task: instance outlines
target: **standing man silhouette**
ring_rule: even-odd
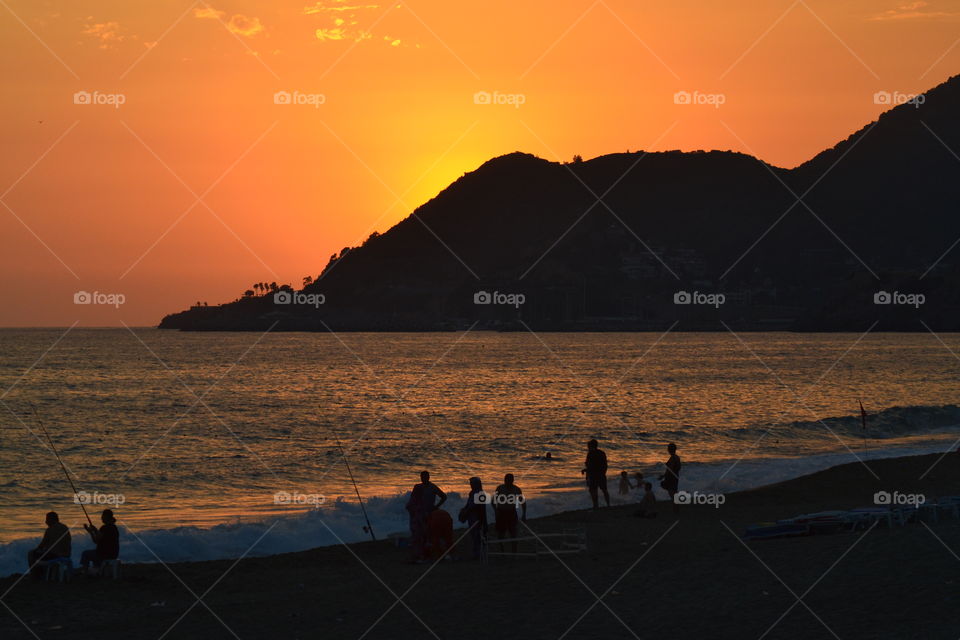
[[[603,493],[607,507],[611,505],[607,485],[606,474],[608,466],[606,453],[598,448],[598,442],[595,438],[588,441],[588,450],[585,461],[585,466],[580,473],[585,474],[594,510],[598,510],[598,489]]]
[[[422,471],[420,475],[421,482],[413,487],[411,494],[406,506],[409,515],[411,535],[410,543],[413,553],[413,562],[424,562],[428,552],[429,537],[428,528],[428,521],[433,511],[441,507],[447,498],[446,494],[430,480],[430,472]]]
[[[679,488],[679,477],[682,464],[680,458],[676,453],[677,447],[674,443],[670,443],[667,448],[670,456],[666,464],[666,469],[664,474],[661,478],[661,487],[669,494],[673,507],[674,513],[678,513],[678,506],[675,500],[675,496]]]
[[[522,508],[522,520],[526,523],[527,515],[527,506],[521,490],[515,483],[514,475],[508,472],[504,478],[504,483],[496,488],[494,496],[494,509],[496,528],[500,540],[506,537],[516,538],[518,533],[518,526],[517,505]],[[518,543],[514,541],[511,548],[513,553],[518,552]],[[501,552],[504,547],[501,543]]]

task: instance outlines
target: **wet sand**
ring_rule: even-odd
[[[818,511],[872,505],[875,491],[923,493],[929,501],[940,495],[960,495],[960,454],[949,454],[921,479],[939,455],[869,461],[873,474],[858,461],[761,489],[727,495],[722,507],[686,506],[675,517],[669,504],[660,504],[657,519],[634,518],[632,507],[566,512],[527,523],[538,534],[582,527],[587,533],[589,551],[580,555],[533,559],[495,558],[486,566],[466,559],[468,541],[461,542],[453,561],[430,565],[408,564],[408,553],[387,542],[353,544],[261,558],[187,563],[126,565],[122,581],[78,578],[67,584],[50,584],[12,576],[0,581],[0,638],[287,638],[671,638],[958,638],[960,629],[960,522],[944,514],[939,521],[899,527],[743,543],[740,537],[747,525]]]

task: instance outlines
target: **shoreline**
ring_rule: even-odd
[[[342,496],[329,500],[319,509],[267,514],[252,513],[235,516],[208,525],[176,524],[169,526],[138,526],[124,521],[122,508],[118,514],[122,532],[126,532],[128,562],[140,564],[199,562],[234,560],[246,552],[249,545],[271,525],[277,526],[273,533],[282,543],[266,550],[250,552],[253,557],[267,557],[366,541],[367,533],[361,533],[362,514],[353,496]],[[791,457],[746,459],[731,465],[726,462],[686,462],[682,486],[689,491],[712,492],[734,495],[800,479],[845,464],[853,458],[847,451]],[[577,479],[566,484],[527,489],[531,521],[583,511],[589,508],[589,499],[581,481]],[[402,491],[392,495],[369,495],[364,501],[375,530],[381,538],[406,537],[408,524],[402,506],[409,494]],[[943,439],[923,444],[903,444],[898,446],[855,451],[857,456],[868,462],[943,453],[945,445]],[[22,571],[22,556],[35,545],[42,531],[38,530],[35,535],[27,534],[0,544],[0,580]],[[628,496],[617,496],[615,471],[608,478],[613,508],[630,508],[639,501],[640,492],[633,488]],[[444,507],[456,521],[457,512],[466,496],[465,488],[443,484],[451,498]],[[81,550],[90,547],[89,537],[78,526],[71,525],[74,545],[73,560],[77,564]],[[655,479],[661,468],[642,469],[647,480]],[[654,491],[658,500],[666,500],[666,495],[654,480]],[[308,545],[296,541],[297,537],[314,539],[318,544]],[[184,557],[178,548],[186,548],[191,557]],[[940,434],[952,442],[956,434]]]
[[[817,585],[803,600],[841,637],[955,637],[960,618],[956,588],[960,522],[950,519],[895,528],[744,543],[739,539],[746,525],[825,510],[869,506],[876,491],[960,496],[960,468],[953,453],[853,462],[751,490],[730,493],[722,507],[684,506],[677,517],[661,502],[657,519],[633,518],[631,505],[593,511],[574,510],[529,520],[529,526],[539,534],[573,528],[587,532],[588,552],[558,560],[548,557],[537,560],[495,559],[487,566],[459,558],[433,566],[408,564],[406,549],[396,549],[390,541],[362,542],[261,557],[159,564],[128,564],[120,581],[77,579],[65,586],[9,577],[0,579],[0,592],[10,591],[4,602],[43,637],[123,637],[161,634],[182,615],[173,637],[232,637],[218,618],[241,637],[313,637],[319,625],[326,637],[359,637],[393,604],[389,614],[375,626],[369,637],[432,637],[417,619],[418,615],[440,637],[486,637],[490,630],[483,624],[463,630],[464,609],[481,602],[496,620],[526,637],[557,637],[609,587],[603,605],[594,607],[571,637],[631,637],[616,618],[641,631],[670,627],[687,637],[757,637],[796,601],[796,596]],[[827,631],[803,606],[796,606],[776,627],[773,637],[819,637]],[[3,637],[29,637],[22,624],[10,616],[0,619]],[[53,589],[61,606],[55,611],[43,604]],[[404,600],[416,616],[395,602],[412,585],[417,586]],[[923,612],[904,622],[903,607]],[[208,588],[203,604],[191,607]]]

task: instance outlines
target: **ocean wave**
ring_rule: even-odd
[[[865,429],[860,415],[822,418],[818,420],[806,420],[760,425],[752,425],[721,431],[718,435],[725,434],[732,438],[753,439],[765,434],[788,439],[792,438],[803,439],[813,436],[827,436],[832,438],[835,434],[851,437],[865,437],[876,440],[899,438],[907,436],[940,433],[960,429],[960,406],[949,404],[934,406],[894,406],[867,415]]]
[[[122,526],[121,557],[124,562],[181,562],[270,555],[367,540],[369,536],[363,529],[365,519],[358,503],[340,497],[314,510],[249,521],[222,524],[207,528],[193,526],[134,531]],[[735,460],[709,463],[684,463],[680,488],[690,491],[707,490],[727,493],[776,483],[856,460],[849,451],[793,458]],[[570,510],[589,508],[590,500],[582,478],[554,483],[541,492],[528,492],[529,517],[539,517]],[[408,517],[404,507],[410,494],[369,498],[365,503],[367,514],[379,539],[398,534],[404,535],[408,529]],[[39,530],[37,538],[19,539],[0,546],[0,576],[25,572],[26,555],[39,541]],[[858,452],[858,458],[864,460],[941,452],[944,444],[890,447]],[[73,533],[73,561],[77,562],[82,550],[93,547],[88,537],[81,529]],[[612,474],[608,479],[613,504],[633,503],[640,496],[636,490],[624,498],[616,494],[616,476]],[[466,500],[463,494],[451,491],[444,507],[456,521],[457,512]],[[659,488],[655,469],[648,476],[660,500],[667,498]]]

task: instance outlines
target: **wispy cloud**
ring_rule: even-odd
[[[874,15],[868,19],[872,21],[884,21],[930,19],[960,17],[960,11],[948,11],[932,5],[929,1],[923,0],[916,0],[909,2],[904,2],[893,8]]]
[[[128,39],[128,36],[123,33],[123,28],[115,21],[109,21],[109,22],[93,23],[86,24],[82,32],[85,35],[93,37],[98,43],[99,49],[110,49]]]
[[[201,19],[221,19],[226,15],[224,11],[216,10],[208,5],[201,8],[195,8],[193,13],[196,18]]]
[[[193,13],[195,18],[202,19],[213,19],[222,22],[230,32],[245,37],[253,37],[265,31],[265,27],[258,17],[253,17],[242,14],[235,14],[225,21],[226,12],[215,9],[208,4],[201,8],[195,8]]]
[[[340,41],[344,40],[357,42],[376,39],[374,34],[369,30],[360,27],[359,14],[381,8],[379,4],[368,4],[354,0],[320,0],[311,5],[304,7],[303,14],[311,16],[322,16],[328,21],[328,25],[317,28],[315,32],[317,39],[321,41]],[[396,47],[401,45],[400,39],[387,36],[383,36],[383,40]]]
[[[333,41],[342,40],[353,40],[358,41],[370,39],[372,37],[370,33],[364,31],[337,26],[332,28],[318,28],[315,33],[317,38],[322,41],[329,40]]]
[[[326,12],[352,12],[369,9],[377,9],[381,5],[373,4],[351,4],[346,2],[346,0],[324,0],[315,3],[315,4],[304,8],[304,14],[309,15],[318,14]]]
[[[246,37],[252,37],[264,32],[264,27],[258,17],[251,17],[241,14],[234,14],[227,23],[227,28],[234,33]]]

